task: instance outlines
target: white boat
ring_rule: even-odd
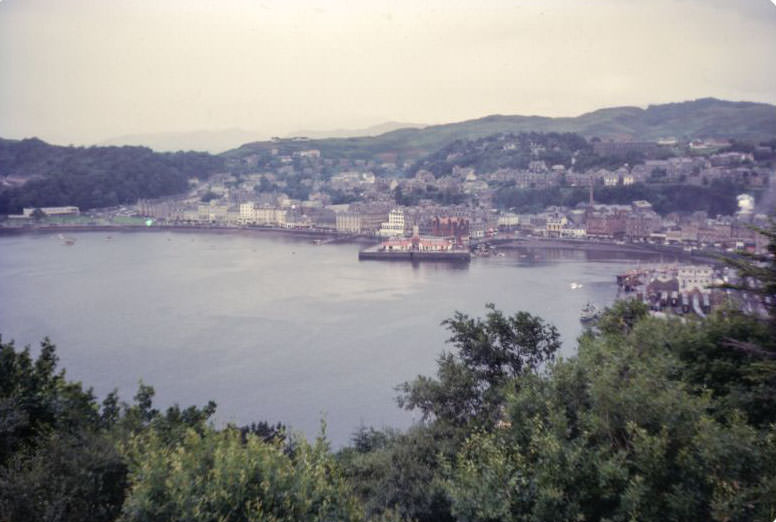
[[[583,287],[583,283],[573,282],[569,285],[572,290],[577,289],[579,289]]]

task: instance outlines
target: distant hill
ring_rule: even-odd
[[[334,138],[302,140],[283,140],[249,143],[223,154],[229,158],[236,158],[277,147],[284,153],[307,149],[318,149],[328,157],[367,159],[381,155],[399,160],[416,160],[429,154],[458,139],[474,139],[501,133],[542,132],[574,132],[585,137],[629,141],[652,140],[670,136],[680,139],[707,138],[728,138],[756,141],[776,139],[776,106],[762,103],[726,101],[710,98],[699,100],[650,106],[645,109],[637,107],[619,107],[602,109],[575,117],[554,118],[538,116],[515,116],[493,115],[478,119],[414,129],[399,129],[373,137]]]
[[[457,140],[416,162],[408,171],[411,176],[421,169],[429,171],[437,177],[451,175],[456,167],[472,167],[478,172],[491,172],[501,169],[529,169],[532,162],[542,162],[548,167],[560,165],[570,169],[573,165],[576,169],[585,170],[591,168],[617,168],[626,162],[632,165],[643,160],[642,155],[632,154],[627,157],[608,157],[600,156],[594,152],[594,148],[582,135],[571,133],[533,133],[499,134],[471,140]]]
[[[186,132],[169,132],[125,135],[111,138],[100,143],[101,146],[145,146],[157,151],[165,152],[186,151],[201,151],[216,154],[232,149],[248,142],[267,139],[265,132],[236,129],[206,130]],[[301,130],[289,134],[287,138],[307,137],[315,139],[376,136],[399,129],[408,128],[419,128],[424,126],[419,124],[394,122],[387,122],[361,129],[311,130]]]
[[[304,137],[312,139],[341,138],[355,137],[378,136],[385,133],[401,129],[416,128],[422,128],[427,125],[419,124],[395,122],[386,122],[361,129],[343,129],[315,131],[313,130],[301,130],[288,134],[287,138]]]
[[[106,140],[99,144],[105,146],[144,146],[161,152],[190,151],[202,151],[216,154],[239,146],[244,143],[267,138],[264,133],[240,129],[223,129],[225,130],[156,133],[124,135]]]

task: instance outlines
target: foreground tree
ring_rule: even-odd
[[[82,520],[111,521],[118,515],[124,498],[126,466],[101,426],[99,408],[91,390],[84,391],[80,383],[67,381],[64,371],[57,371],[56,347],[46,338],[36,359],[32,359],[29,348],[17,351],[13,343],[0,343],[0,521],[78,521]]]
[[[769,228],[755,228],[755,231],[767,239],[768,243],[765,253],[740,252],[737,257],[728,257],[724,258],[725,263],[736,271],[740,282],[733,284],[725,284],[721,287],[748,292],[759,297],[767,312],[772,332],[776,336],[776,221],[772,220]]]
[[[325,441],[321,436],[312,446],[303,440],[296,441],[292,455],[288,455],[281,442],[267,442],[253,433],[242,433],[236,429],[229,428],[219,432],[208,428],[202,434],[190,429],[181,442],[171,447],[154,432],[134,437],[125,448],[130,464],[131,489],[123,509],[122,521],[201,521],[244,522],[269,520],[276,521],[352,521],[364,519],[360,505],[342,478]]]
[[[467,426],[492,427],[499,419],[505,394],[504,385],[513,382],[515,377],[538,371],[545,364],[552,361],[561,344],[559,333],[555,327],[526,312],[520,312],[508,318],[492,304],[488,304],[485,319],[473,318],[459,312],[442,323],[453,333],[448,342],[455,346],[455,351],[442,353],[438,360],[437,379],[421,376],[411,382],[405,382],[397,388],[401,394],[398,399],[399,405],[410,410],[419,409],[426,420],[432,420],[460,428]]]
[[[695,381],[682,357],[691,347],[681,345],[705,342],[696,330],[715,329],[713,321],[699,325],[645,318],[633,324],[629,331],[582,337],[577,358],[555,364],[547,376],[522,375],[509,401],[507,421],[497,430],[472,432],[454,459],[445,466],[446,488],[452,502],[452,511],[459,520],[579,520],[638,521],[692,520],[741,521],[772,520],[776,514],[776,438],[773,412],[756,424],[749,421],[747,413]],[[610,324],[628,324],[629,309],[620,307],[626,317],[610,319]]]
[[[213,402],[203,408],[170,406],[164,414],[153,408],[154,389],[141,383],[133,404],[121,403],[115,391],[107,396],[100,407],[91,390],[84,390],[79,382],[68,381],[64,371],[57,369],[58,359],[55,346],[45,338],[36,359],[32,357],[29,346],[17,352],[13,342],[3,343],[0,339],[0,521],[114,521],[120,513],[128,486],[126,458],[117,451],[117,443],[140,433],[154,432],[156,437],[169,445],[181,440],[188,430],[202,431],[215,409]]]
[[[450,510],[450,500],[444,489],[442,467],[445,460],[454,456],[465,439],[473,430],[490,430],[503,421],[505,400],[517,382],[516,377],[535,374],[551,361],[560,346],[559,335],[555,327],[523,311],[509,317],[488,304],[485,319],[473,318],[459,312],[443,323],[452,334],[448,342],[456,348],[439,356],[436,378],[422,376],[398,386],[400,406],[422,412],[424,421],[404,433],[368,431],[359,431],[354,439],[355,448],[340,452],[340,458],[346,474],[366,506],[368,514],[376,516],[389,511],[407,519],[423,522],[454,520]]]

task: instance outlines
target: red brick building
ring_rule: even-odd
[[[468,237],[470,234],[470,223],[468,219],[461,217],[446,217],[434,216],[431,221],[431,234],[435,236],[446,237]]]

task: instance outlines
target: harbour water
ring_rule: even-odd
[[[93,387],[99,398],[117,387],[123,400],[131,400],[140,379],[156,388],[156,406],[203,404],[212,399],[219,403],[215,422],[245,424],[258,420],[281,421],[311,437],[318,433],[321,418],[327,419],[328,435],[336,447],[345,443],[358,425],[407,427],[414,416],[396,407],[394,386],[421,374],[434,374],[436,358],[445,347],[446,330],[439,324],[456,310],[482,316],[489,301],[507,313],[525,309],[555,324],[563,335],[563,356],[574,355],[575,339],[580,333],[579,311],[588,301],[607,306],[616,295],[615,274],[638,263],[659,258],[555,248],[505,251],[503,256],[473,259],[471,264],[358,262],[358,244],[313,245],[309,240],[266,235],[157,232],[111,233],[85,232],[68,235],[76,241],[69,247],[52,234],[0,237],[0,336],[35,349],[44,335],[52,338],[68,377]]]

